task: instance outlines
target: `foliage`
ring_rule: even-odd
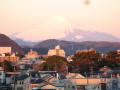
[[[81,52],[83,53],[78,53],[74,54],[73,60],[74,60],[72,63],[74,69],[79,68],[79,72],[82,73],[84,73],[86,70],[86,72],[90,72],[90,70],[93,66],[95,69],[98,65],[98,61],[101,56],[99,53],[91,52]]]
[[[13,72],[14,71],[13,68],[12,63],[9,61],[5,60],[2,62],[0,62],[0,66],[4,68],[4,71],[9,72]]]
[[[51,56],[47,58],[45,64],[44,62],[41,66],[43,67],[43,70],[49,70],[54,71],[58,71],[62,72],[66,70],[67,68],[67,62],[66,58],[59,56]]]
[[[120,55],[116,52],[118,51],[110,51],[105,55],[107,56],[102,56],[101,53],[87,52],[85,52],[74,54],[73,61],[70,65],[70,71],[74,71],[77,70],[76,72],[84,73],[85,72],[91,72],[91,68],[93,68],[95,72],[96,71],[97,71],[101,68],[105,66],[107,66],[111,68],[119,67],[120,65]]]
[[[109,66],[109,60],[104,57],[102,58],[97,62],[98,66],[98,70],[99,69],[105,66]]]
[[[105,67],[103,66],[107,66],[111,68],[119,67],[120,65],[120,55],[115,51],[111,51],[109,52],[105,55],[103,55],[100,53],[92,52],[88,52],[76,53],[74,54],[72,60],[73,58],[73,61],[69,63],[67,61],[64,57],[56,56],[51,56],[44,60],[47,61],[42,64],[38,66],[35,67],[39,67],[39,70],[46,70],[59,71],[61,72],[66,71],[67,67],[68,69],[68,71],[71,72],[75,72],[79,73],[78,72],[83,74],[84,73],[86,72],[89,73],[93,71],[98,72],[100,68]]]
[[[25,57],[23,54],[16,54],[16,56],[17,56],[21,59]]]
[[[107,53],[106,59],[109,60],[108,65],[108,66],[112,68],[117,67],[118,67],[120,62],[120,57],[119,59],[120,55],[116,53],[118,52],[116,51],[111,51]]]

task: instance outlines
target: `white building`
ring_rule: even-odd
[[[120,50],[117,50],[117,54],[120,54]]]
[[[11,53],[12,52],[11,47],[0,47],[0,54]]]
[[[56,49],[50,49],[48,52],[48,56],[52,56],[55,55],[65,57],[65,51],[63,49],[62,50],[58,44],[55,48]]]
[[[25,55],[25,58],[28,59],[32,59],[39,58],[39,56],[37,52],[32,50],[31,48],[29,53],[28,51],[28,54]]]

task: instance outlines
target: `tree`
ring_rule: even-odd
[[[9,72],[13,72],[14,70],[11,62],[6,60],[5,61],[4,59],[3,64],[4,71]]]
[[[67,62],[66,58],[59,56],[51,56],[47,58],[45,64],[44,62],[41,66],[43,67],[43,70],[47,70],[56,71],[62,72],[66,70],[67,68]]]
[[[101,67],[108,66],[109,68],[109,60],[104,57],[102,58],[98,61],[98,69],[103,68]]]
[[[101,57],[100,53],[90,52],[81,52],[83,53],[78,53],[74,54],[72,65],[73,65],[73,70],[76,69],[80,70],[76,72],[78,72],[82,73],[86,72],[90,72],[91,67],[92,68],[96,69],[98,66],[98,62]]]
[[[112,68],[117,67],[119,66],[120,60],[118,57],[120,57],[118,53],[117,55],[117,51],[109,51],[107,54],[106,59],[109,61],[108,66]]]
[[[25,57],[23,54],[16,54],[16,56],[17,56],[21,59]]]

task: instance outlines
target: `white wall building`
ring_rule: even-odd
[[[63,49],[62,50],[58,44],[55,48],[56,49],[50,49],[48,52],[48,56],[52,56],[55,55],[65,57],[65,51]]]
[[[0,54],[9,53],[13,52],[12,51],[11,47],[0,47]]]

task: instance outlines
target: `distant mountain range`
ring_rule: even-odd
[[[34,48],[42,48],[51,49],[55,47],[56,45],[60,45],[62,49],[64,49],[65,50],[67,55],[68,55],[72,54],[76,52],[76,50],[87,49],[93,48],[97,51],[101,53],[107,53],[108,51],[112,51],[120,49],[120,43],[119,42],[115,42],[101,41],[97,42],[95,41],[91,41],[77,42],[68,41],[60,40],[52,39],[48,39],[50,40],[47,40],[40,42],[39,43],[34,45],[34,46],[31,47]]]
[[[76,42],[91,41],[103,41],[116,42],[120,42],[120,38],[114,36],[106,33],[100,32],[95,32],[83,30],[77,29],[76,29],[71,32],[67,32],[65,33],[65,37],[61,38],[59,38],[59,40],[72,41]],[[41,40],[36,42],[26,41],[22,39],[18,38],[17,39],[17,35],[20,33],[15,33],[9,37],[13,38],[12,39],[20,45],[23,46],[31,46],[40,42],[41,41],[43,40]]]
[[[15,42],[21,46],[32,46],[38,43],[38,42],[25,41],[21,39],[17,38],[13,40],[15,41]]]
[[[50,39],[37,42],[33,42],[27,41],[27,42],[21,39],[17,38],[14,38],[12,41],[10,38],[3,34],[0,34],[0,46],[9,46],[13,47],[13,51],[22,52],[22,51],[23,50],[26,54],[30,49],[31,47],[32,49],[37,51],[40,54],[47,54],[48,50],[51,49],[55,48],[56,45],[60,45],[62,49],[64,49],[66,51],[66,55],[70,55],[76,52],[76,50],[84,49],[88,49],[92,48],[97,49],[95,50],[101,53],[107,53],[108,51],[112,51],[120,49],[120,43],[119,41],[120,39],[115,37],[111,35],[106,34],[104,33],[94,32],[75,30],[75,31],[71,33],[67,33],[65,37],[61,39],[63,39],[64,40]],[[22,50],[21,51],[21,48],[22,46]]]
[[[120,38],[118,38],[114,36],[104,33],[100,32],[96,32],[86,31],[77,29],[72,32],[70,32],[66,33],[65,37],[58,40],[54,39],[50,39],[36,42],[32,42],[28,41],[27,42],[21,39],[15,38],[17,39],[14,39],[16,43],[17,43],[21,46],[23,47],[24,46],[23,50],[27,53],[28,52],[30,48],[32,48],[37,51],[41,54],[47,54],[48,50],[49,49],[53,48],[57,45],[59,45],[65,50],[67,55],[69,55],[75,53],[76,50],[83,49],[87,49],[94,48],[99,52],[104,53],[108,53],[106,52],[115,50],[120,49]]]
[[[67,33],[65,37],[63,38],[62,39],[62,40],[73,41],[77,42],[88,41],[105,41],[116,42],[120,42],[120,38],[118,38],[112,35],[106,33],[100,32],[95,32],[83,30],[77,29],[72,32],[68,33]]]

